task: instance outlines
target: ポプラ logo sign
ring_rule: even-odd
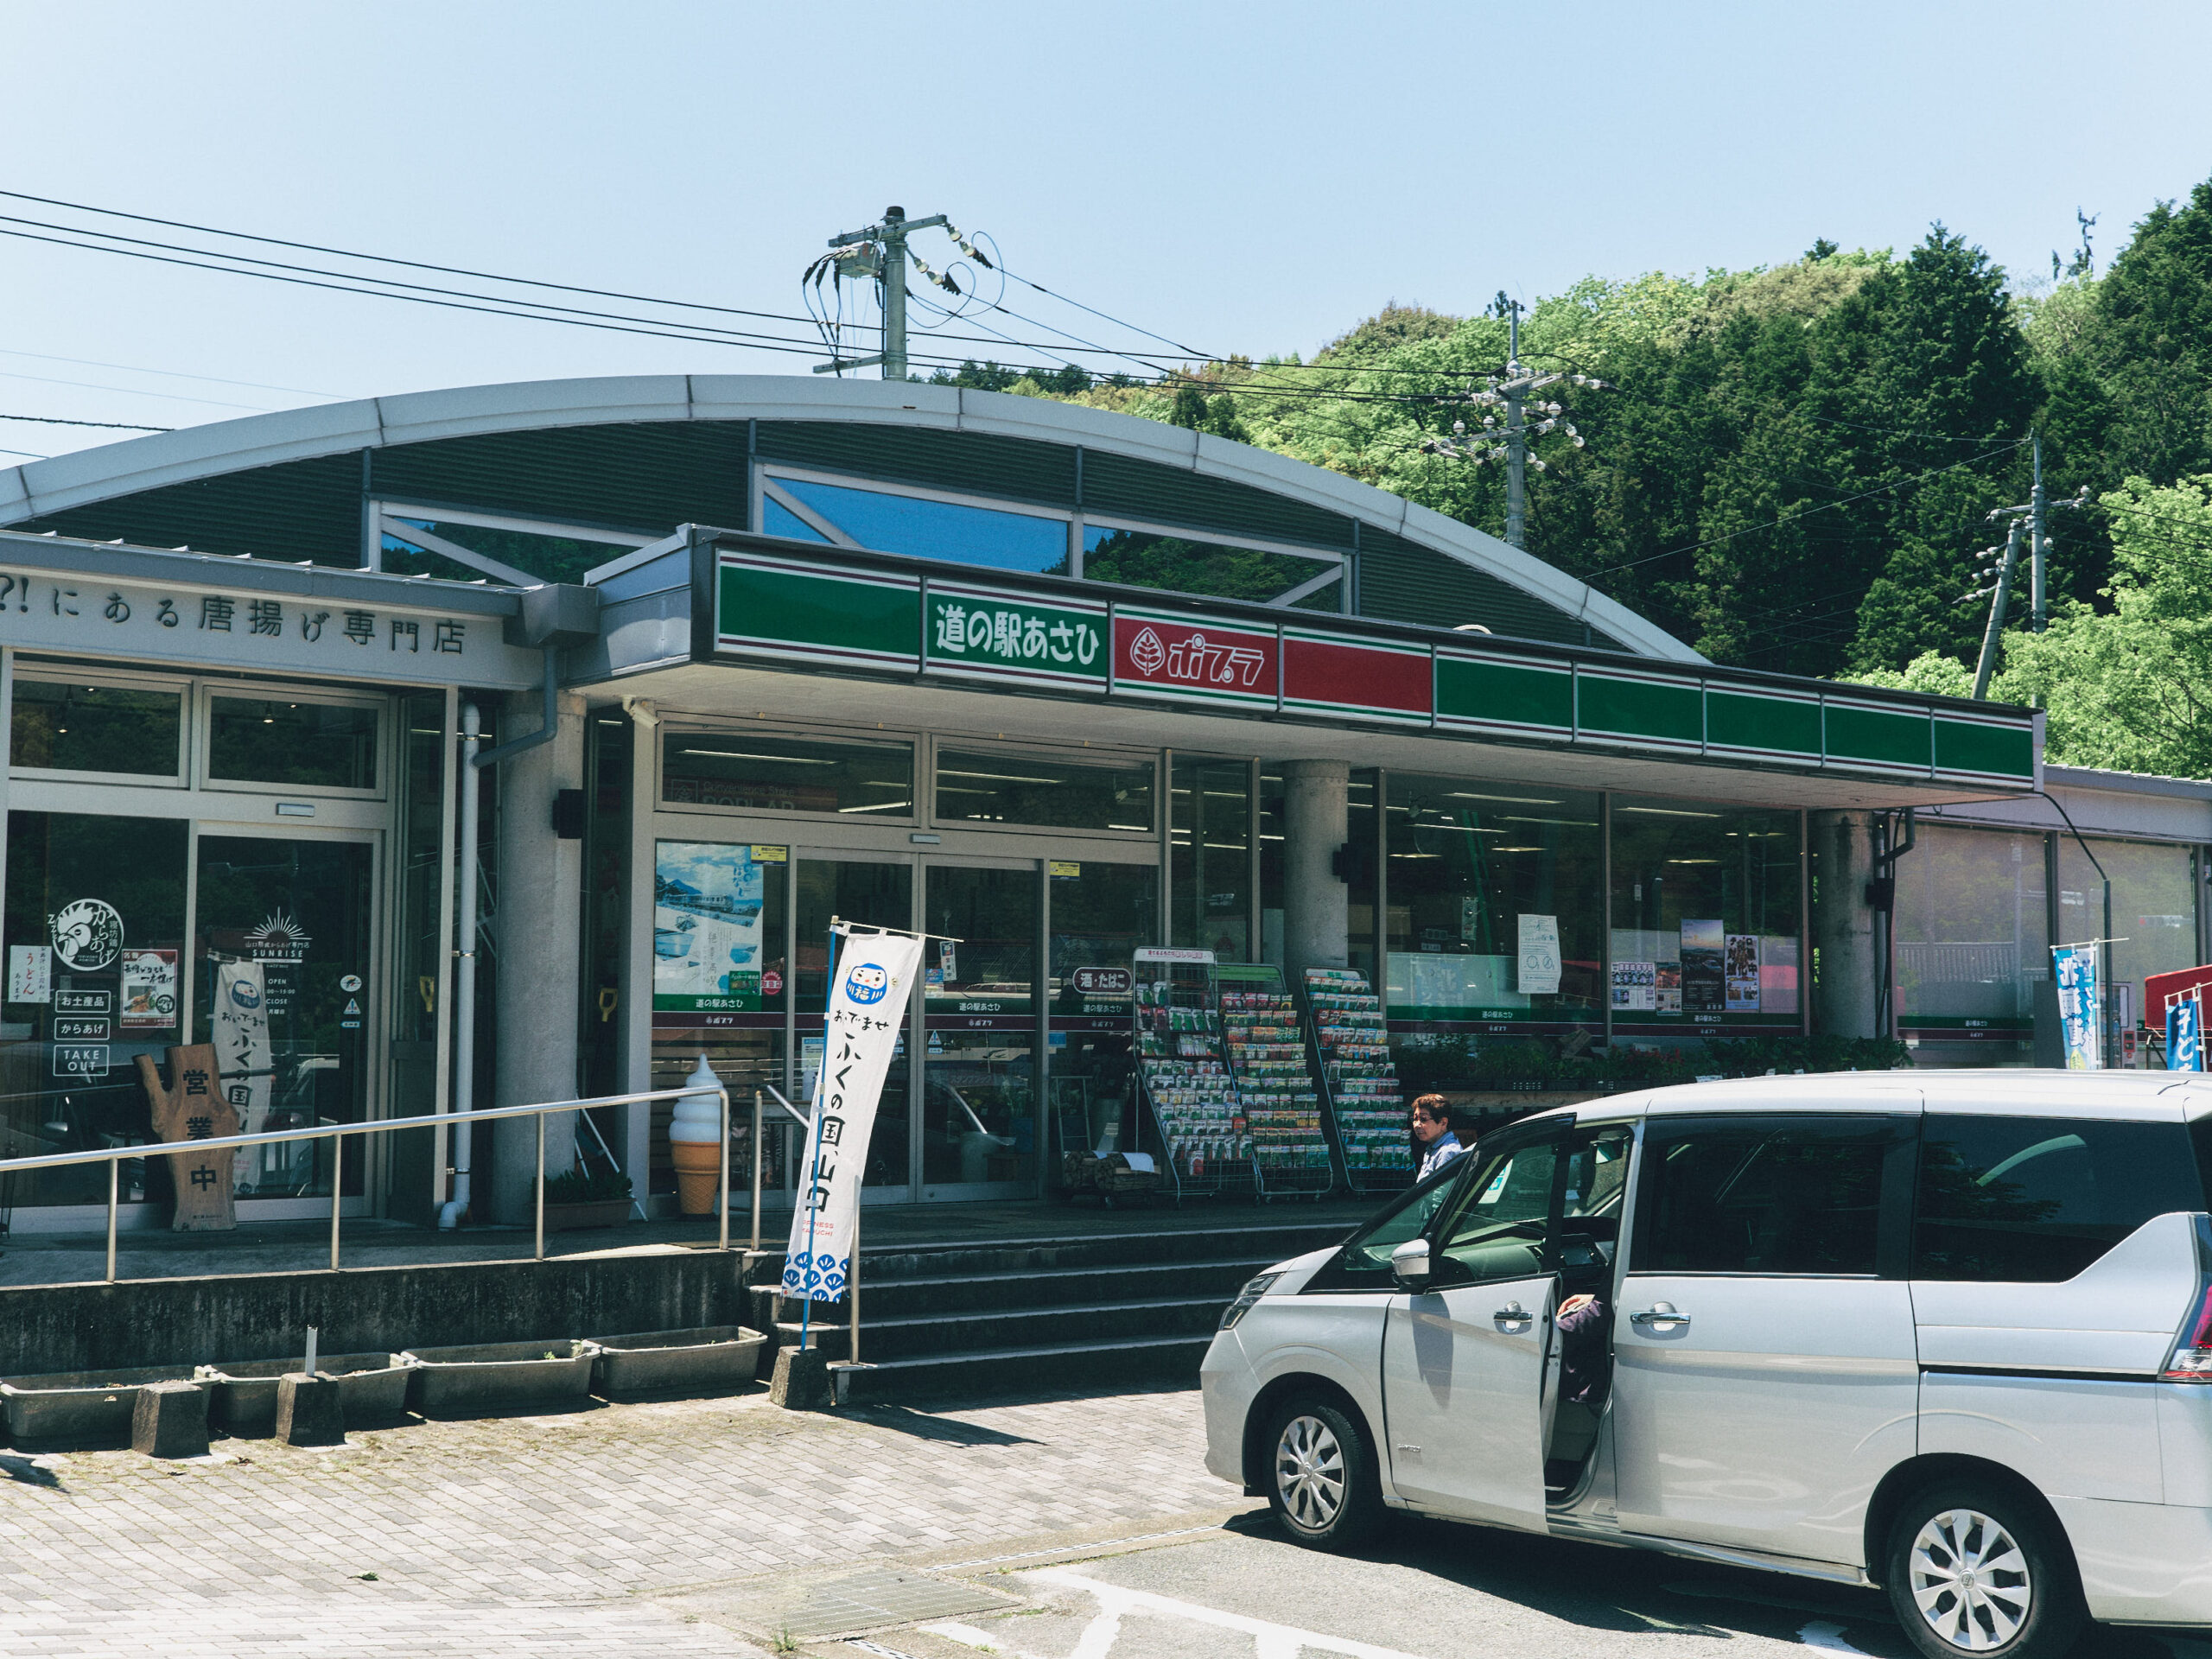
[[[1273,702],[1278,687],[1279,639],[1274,632],[1216,624],[1178,623],[1161,619],[1117,615],[1115,620],[1116,687],[1217,699]]]

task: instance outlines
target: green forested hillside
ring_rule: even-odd
[[[2042,431],[2046,482],[2053,499],[2088,488],[2091,508],[2054,515],[2053,632],[2028,645],[2024,572],[1997,696],[2050,705],[2054,758],[2159,770],[2212,772],[2212,739],[2197,735],[2199,696],[2212,698],[2212,648],[2195,644],[2212,584],[2212,182],[2182,203],[2154,206],[2107,264],[2082,251],[2047,275],[2007,274],[1963,234],[1938,225],[1911,251],[1843,251],[1825,242],[1795,260],[1754,270],[1586,281],[1534,304],[1522,323],[1522,360],[1602,377],[1609,390],[1550,389],[1586,442],[1577,448],[1561,430],[1538,441],[1529,492],[1529,550],[1656,620],[1717,661],[1799,673],[1956,685],[1978,647],[1988,605],[1959,601],[1983,581],[1974,554],[1999,536],[1986,515],[2029,495],[2031,430]],[[1421,453],[1421,441],[1484,412],[1451,399],[1503,365],[1508,326],[1496,304],[1470,317],[1393,304],[1306,361],[1294,358],[1191,365],[1189,379],[1163,386],[1090,385],[1077,373],[1016,388],[1213,429],[1348,474],[1500,534],[1506,510],[1503,468]],[[969,368],[957,379],[1006,385],[1008,372]]]

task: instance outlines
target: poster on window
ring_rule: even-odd
[[[215,1002],[211,1021],[219,1085],[225,1100],[238,1114],[240,1133],[259,1133],[268,1127],[273,1065],[265,982],[265,964],[258,961],[219,961],[216,967]],[[264,1154],[274,1152],[282,1159],[281,1148],[246,1147],[235,1151],[234,1179],[241,1188],[259,1185]]]
[[[1518,990],[1524,995],[1557,995],[1560,974],[1560,951],[1557,916],[1522,913],[1517,916],[1518,949]]]
[[[654,887],[654,961],[652,1007],[655,1013],[754,1012],[762,1007],[762,915],[766,888],[764,864],[751,844],[657,842]]]
[[[1648,960],[1622,960],[1611,964],[1611,1007],[1618,1012],[1649,1012],[1656,1010],[1656,963]]]
[[[178,1020],[179,959],[176,950],[125,949],[121,960],[121,1024],[124,1028],[156,1029],[174,1027]]]
[[[1751,934],[1729,934],[1725,937],[1724,958],[1726,1012],[1732,1014],[1758,1014],[1762,1007],[1760,938]]]
[[[1683,1010],[1682,969],[1681,963],[1662,961],[1655,964],[1654,988],[1655,1010],[1661,1014],[1681,1014]]]
[[[9,948],[6,1001],[12,1003],[46,1004],[52,1000],[52,950],[50,945],[12,945]]]
[[[1725,928],[1720,919],[1684,919],[1680,925],[1681,1007],[1688,1013],[1721,1013],[1725,1008],[1726,991],[1724,959]]]

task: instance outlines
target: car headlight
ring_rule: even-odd
[[[1255,1276],[1242,1287],[1236,1298],[1223,1313],[1218,1328],[1224,1331],[1233,1328],[1250,1308],[1282,1274],[1278,1272],[1268,1272]]]

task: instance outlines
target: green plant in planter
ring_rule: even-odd
[[[619,1171],[595,1171],[575,1170],[547,1178],[544,1184],[544,1199],[550,1205],[593,1203],[629,1200],[632,1195],[631,1178]]]

